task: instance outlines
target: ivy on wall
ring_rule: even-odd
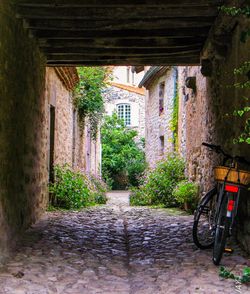
[[[245,143],[250,144],[250,119],[249,115],[250,111],[249,97],[242,97],[244,106],[241,108],[234,111],[233,115],[238,117],[244,120],[244,128],[241,133],[238,137],[234,139],[234,143]],[[234,75],[239,77],[242,81],[234,84],[233,86],[237,89],[250,89],[250,61],[246,60],[239,68],[234,69]],[[223,6],[219,9],[225,13],[232,16],[237,17],[241,17],[250,18],[250,6],[245,6],[240,8],[234,7],[227,7]],[[242,30],[240,40],[244,44],[250,36],[250,28]]]
[[[173,133],[173,143],[176,149],[177,149],[178,137],[178,116],[179,106],[179,102],[178,89],[174,98],[173,112],[172,113],[171,129]]]
[[[103,99],[102,94],[103,89],[107,86],[107,80],[111,77],[111,73],[107,67],[80,67],[77,69],[79,75],[80,81],[75,90],[74,101],[75,108],[77,109],[80,121],[84,127],[85,119],[88,118],[90,123],[91,135],[93,139],[96,139],[99,123],[101,119],[104,112],[104,103]]]

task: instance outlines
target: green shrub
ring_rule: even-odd
[[[135,130],[127,128],[122,120],[118,118],[117,114],[114,113],[111,117],[106,116],[101,130],[102,148],[102,175],[108,185],[113,189],[125,189],[129,186],[138,186],[138,178],[144,172],[146,165],[145,156],[143,148],[143,139],[140,143],[135,140],[137,133]]]
[[[106,193],[108,190],[108,188],[105,182],[99,177],[98,178],[93,175],[89,175],[90,183],[89,185],[91,190],[93,191],[94,195],[95,203],[100,204],[106,204],[107,199],[106,194]]]
[[[130,197],[130,201],[131,205],[157,205],[162,204],[167,207],[176,206],[176,201],[172,194],[173,190],[177,184],[179,182],[184,179],[184,170],[185,166],[184,161],[180,157],[175,154],[169,154],[165,160],[158,163],[155,169],[148,170],[141,179],[141,184],[138,189],[133,189]]]
[[[106,203],[105,191],[106,193],[105,186],[100,180],[93,177],[94,176],[88,177],[79,171],[73,171],[70,167],[66,165],[62,166],[57,165],[54,168],[55,181],[49,185],[49,190],[51,194],[51,205],[67,209],[77,209],[98,203]]]
[[[185,203],[190,210],[194,210],[196,208],[198,200],[198,186],[196,183],[185,180],[177,184],[177,185],[173,192],[173,195],[178,203],[182,206],[184,206]]]

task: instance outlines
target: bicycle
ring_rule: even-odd
[[[232,235],[232,228],[234,224],[237,213],[240,193],[244,189],[250,184],[250,172],[238,169],[238,164],[246,164],[250,166],[250,163],[245,158],[237,156],[232,156],[224,152],[220,146],[206,143],[201,143],[216,153],[223,155],[223,165],[214,168],[214,172],[216,184],[214,188],[209,191],[201,200],[194,215],[193,232],[193,240],[198,248],[203,249],[213,248],[213,263],[218,266],[224,253],[227,238]],[[225,164],[230,161],[229,166]]]

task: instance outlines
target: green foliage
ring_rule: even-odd
[[[249,106],[245,106],[240,109],[236,110],[233,115],[243,119],[244,124],[244,128],[238,138],[233,139],[235,144],[240,143],[245,143],[250,144],[250,120],[249,116],[250,108]],[[233,85],[236,89],[250,89],[250,60],[246,60],[239,68],[234,69],[234,74],[244,79],[245,77],[245,80],[238,82]],[[246,5],[245,7],[228,7],[224,6],[220,7],[221,11],[222,11],[228,15],[235,17],[243,17],[250,18],[250,6]],[[250,29],[241,32],[241,42],[245,43],[250,36]],[[244,103],[249,103],[249,97],[243,97]]]
[[[145,169],[146,165],[144,152],[140,144],[135,142],[135,139],[137,132],[133,130],[126,128],[123,121],[118,118],[116,114],[114,114],[110,117],[106,116],[101,130],[102,144],[102,171],[103,177],[106,181],[113,189],[122,188],[129,185],[135,186],[138,185],[138,179]]]
[[[100,179],[97,179],[92,176],[89,178],[85,175],[78,171],[73,171],[70,167],[66,165],[62,166],[57,165],[54,168],[55,181],[49,185],[49,190],[52,195],[52,199],[51,204],[56,207],[59,207],[67,209],[77,209],[91,205],[99,203],[101,204],[106,202],[105,192],[106,192],[105,186]]]
[[[138,189],[133,189],[130,198],[130,203],[133,205],[155,205],[162,204],[166,207],[176,206],[177,202],[173,195],[173,191],[175,187],[180,181],[184,179],[184,172],[185,164],[183,160],[178,156],[174,154],[169,154],[165,161],[159,162],[155,168],[147,171],[141,179],[141,184]]]
[[[197,206],[198,200],[198,186],[196,183],[185,180],[178,183],[173,192],[173,195],[178,203],[183,206],[186,203],[192,212]]]
[[[104,103],[102,95],[102,91],[106,86],[106,80],[110,74],[107,68],[103,67],[79,67],[78,70],[80,81],[75,91],[74,104],[78,112],[81,121],[84,125],[85,118],[88,118],[90,122],[91,132],[92,138],[96,140],[97,129],[98,131],[98,125],[102,117],[104,110]]]
[[[172,119],[170,123],[171,129],[173,132],[173,137],[175,149],[177,147],[178,137],[178,118],[179,106],[179,102],[178,89],[176,89],[176,93],[174,98],[174,102],[172,115]]]
[[[231,16],[246,15],[244,16],[250,17],[250,6],[241,7],[239,8],[234,6],[232,7],[221,6],[220,9],[222,11]]]
[[[227,279],[233,279],[240,282],[241,283],[250,283],[250,267],[245,267],[242,272],[242,274],[241,276],[237,276],[233,274],[231,270],[228,270],[224,267],[220,267],[219,274],[219,276],[224,278]]]
[[[250,61],[246,61],[238,68],[234,69],[234,73],[235,75],[239,75],[248,74],[250,70]]]

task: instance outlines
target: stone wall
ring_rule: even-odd
[[[66,89],[62,82],[57,75],[53,68],[46,68],[46,89],[47,95],[46,95],[48,106],[48,113],[50,110],[50,105],[53,105],[55,108],[55,137],[54,160],[55,164],[61,164],[61,165],[66,163],[72,166],[73,160],[72,156],[73,142],[73,112],[72,93]]]
[[[16,13],[9,0],[1,0],[0,5],[0,116],[0,160],[1,164],[0,185],[0,263],[6,258],[14,246],[20,234],[40,217],[45,210],[48,202],[49,154],[50,106],[55,106],[56,115],[55,130],[55,163],[68,163],[78,168],[85,168],[84,163],[86,156],[86,150],[82,148],[86,139],[86,133],[81,133],[77,116],[73,109],[71,92],[67,86],[68,80],[63,80],[60,70],[46,68],[46,60],[39,50],[35,42],[23,28],[23,22],[16,19]],[[93,171],[97,170],[95,161],[93,165]],[[100,160],[100,156],[93,159]],[[73,71],[69,69],[69,74]]]
[[[235,109],[241,108],[244,104],[244,96],[249,97],[249,89],[243,90],[236,89],[231,86],[241,80],[233,74],[233,70],[238,67],[246,60],[250,60],[250,39],[245,43],[240,42],[241,31],[250,25],[249,21],[239,20],[231,32],[231,40],[227,40],[225,49],[222,54],[218,54],[218,48],[211,47],[205,58],[208,58],[211,64],[211,71],[206,78],[201,75],[199,67],[183,67],[179,69],[180,110],[179,115],[179,126],[185,126],[185,130],[179,130],[179,146],[180,152],[186,156],[187,164],[187,174],[190,179],[199,182],[201,189],[201,193],[207,191],[213,184],[213,167],[220,163],[220,157],[200,145],[203,141],[220,145],[230,154],[243,156],[250,160],[249,145],[245,143],[239,144],[234,144],[234,139],[238,137],[244,128],[244,121],[249,113],[242,119],[232,115]],[[238,229],[237,234],[239,240],[246,250],[250,252],[250,197],[249,192],[241,195],[238,217]],[[196,91],[189,89],[185,86],[185,79],[192,76],[196,78]]]
[[[45,65],[45,59],[40,53],[33,39],[29,38],[27,33],[23,28],[23,23],[15,18],[15,11],[10,8],[11,1],[7,0],[0,1],[0,75],[0,160],[1,164],[0,183],[0,261],[4,258],[12,247],[20,233],[32,223],[36,221],[43,211],[47,203],[47,182],[48,178],[47,165],[47,132],[43,125],[47,123],[47,110],[44,97]]]
[[[173,115],[173,104],[176,88],[176,75],[175,68],[171,68],[167,73],[160,77],[155,79],[150,85],[147,92],[146,99],[146,126],[145,145],[146,159],[150,166],[150,167],[154,167],[158,161],[164,158],[165,154],[174,150],[173,141],[173,133],[171,129],[171,123]],[[159,116],[159,87],[162,82],[165,82],[164,105],[164,109],[163,113]],[[160,145],[162,144],[160,136],[164,136],[164,147]]]
[[[46,97],[48,113],[50,112],[50,106],[55,107],[55,133],[54,156],[54,164],[62,165],[67,164],[75,169],[82,170],[99,176],[100,158],[100,137],[98,134],[96,141],[91,138],[90,133],[90,125],[87,119],[83,125],[79,120],[78,114],[73,105],[73,91],[74,87],[70,90],[63,82],[62,76],[58,74],[57,68],[46,68]],[[68,80],[72,78],[72,73],[65,70],[64,74],[68,75]]]
[[[201,194],[210,189],[213,184],[213,167],[216,158],[214,156],[208,149],[202,146],[202,142],[216,143],[215,134],[215,115],[213,112],[213,108],[207,79],[203,77],[200,71],[200,67],[178,67],[179,102],[179,132],[178,137],[179,147],[178,149],[180,153],[186,160],[186,173],[189,180],[198,182],[200,186],[200,190]],[[187,88],[184,81],[189,77],[196,77],[196,89]]]
[[[145,138],[145,95],[139,94],[135,92],[120,88],[115,86],[111,86],[104,90],[105,107],[106,113],[111,116],[113,112],[116,111],[118,104],[127,103],[131,105],[131,128],[135,129],[138,133],[138,138]],[[137,88],[136,89],[141,92],[141,90]],[[132,88],[130,85],[128,88]],[[126,87],[126,85],[123,86]]]

